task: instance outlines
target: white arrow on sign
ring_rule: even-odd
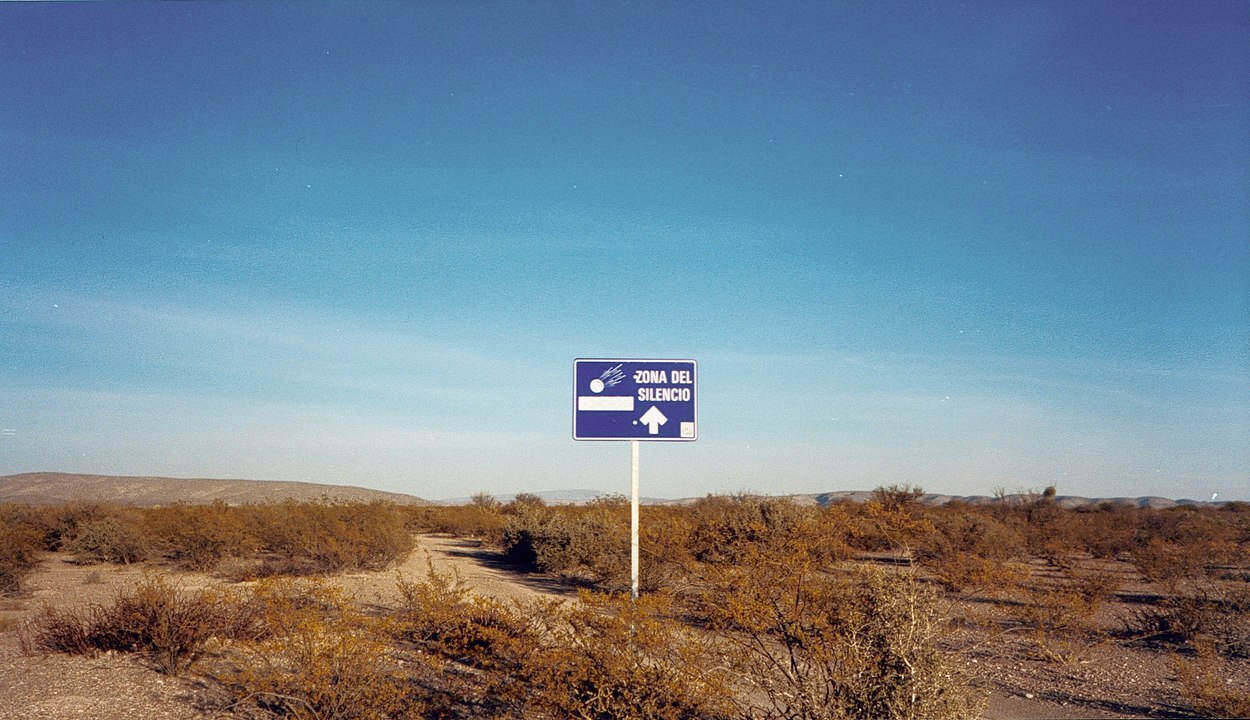
[[[648,426],[649,434],[654,435],[658,434],[659,427],[668,421],[667,417],[659,410],[657,406],[653,405],[648,411],[641,416],[640,422]]]

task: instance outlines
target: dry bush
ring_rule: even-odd
[[[403,676],[397,669],[387,637],[390,633],[383,622],[367,617],[342,591],[320,583],[265,582],[255,590],[268,631],[264,638],[242,644],[234,656],[232,666],[219,677],[238,699],[234,705],[251,704],[278,716],[308,720],[380,720],[386,718],[417,716],[424,708],[406,692]]]
[[[1021,574],[1013,562],[1024,554],[1024,539],[1018,532],[989,516],[980,514],[964,506],[945,507],[930,516],[933,532],[920,539],[915,554],[925,568],[936,574],[946,588],[952,591],[1001,589],[1017,584]]]
[[[871,568],[860,568],[847,577],[824,573],[793,555],[755,556],[741,566],[713,569],[710,592],[700,612],[731,647],[728,656],[744,685],[742,714],[756,719],[825,720],[857,718],[970,718],[978,716],[983,702],[951,657],[937,647],[947,623],[936,592],[909,573],[893,574]]]
[[[664,592],[681,593],[690,587],[691,568],[695,563],[691,539],[694,527],[689,509],[683,507],[665,506],[645,506],[640,509],[640,591],[645,592]]]
[[[492,541],[497,541],[503,530],[506,517],[500,504],[491,496],[478,494],[469,505],[441,506],[421,506],[412,508],[408,511],[412,516],[414,526],[425,532],[444,533],[461,537]]]
[[[925,494],[922,488],[905,485],[893,485],[874,489],[872,496],[860,509],[854,546],[859,550],[908,553],[917,546],[921,539],[933,533],[933,526],[925,516],[925,511],[918,501]]]
[[[1232,661],[1222,658],[1209,648],[1201,648],[1194,658],[1174,658],[1173,665],[1181,685],[1181,695],[1187,702],[1191,710],[1199,717],[1216,718],[1250,718],[1250,689],[1233,683]]]
[[[145,529],[162,556],[183,568],[193,570],[209,570],[228,558],[248,557],[255,554],[260,547],[252,519],[256,512],[253,508],[231,507],[220,501],[207,505],[175,505],[145,510]]]
[[[1178,647],[1187,646],[1208,649],[1216,654],[1232,658],[1250,658],[1250,587],[1232,586],[1214,582],[1204,582],[1191,585],[1179,592],[1162,598],[1152,606],[1133,610],[1121,618],[1125,635],[1138,642]]]
[[[1136,542],[1136,523],[1140,513],[1137,508],[1111,503],[1103,503],[1095,507],[1079,509],[1064,514],[1064,521],[1058,531],[1069,534],[1068,545],[1081,549],[1095,558],[1108,560],[1117,558],[1131,551]]]
[[[461,705],[472,716],[512,713],[524,717],[595,718],[724,718],[730,710],[723,671],[716,671],[708,636],[696,633],[668,616],[670,606],[663,596],[651,595],[631,603],[625,596],[583,593],[578,603],[551,601],[509,606],[470,592],[459,578],[432,570],[421,582],[400,581],[403,600],[392,627],[400,639],[415,644],[426,658],[440,657],[447,661],[438,674],[419,680],[427,697]]]
[[[1202,574],[1205,563],[1205,559],[1195,552],[1195,548],[1189,548],[1172,543],[1158,537],[1152,537],[1144,543],[1131,551],[1133,564],[1147,581],[1159,584],[1169,590],[1174,590],[1183,580],[1195,578]]]
[[[596,583],[609,588],[629,587],[629,532],[628,509],[613,501],[593,503],[586,507],[550,507],[534,504],[519,504],[507,519],[501,538],[501,547],[507,561],[521,568],[549,572],[576,582]]]
[[[151,553],[151,544],[135,511],[117,510],[110,514],[78,523],[72,535],[64,544],[64,549],[74,554],[76,561],[82,563],[108,562],[118,564],[128,564],[146,559]]]
[[[762,546],[785,542],[812,529],[819,514],[819,509],[799,505],[788,499],[741,494],[734,496],[708,496],[697,501],[690,509],[693,525],[688,542],[691,555],[701,563],[733,563]],[[830,542],[838,537],[831,534]]]
[[[97,503],[76,502],[60,506],[51,510],[46,518],[45,532],[46,536],[46,548],[50,550],[61,550],[75,536],[82,525],[114,515],[119,511],[118,507]]]
[[[710,638],[684,627],[670,616],[671,605],[664,595],[649,595],[632,602],[627,596],[582,593],[577,604],[548,604],[536,616],[542,641],[525,656],[519,673],[526,687],[524,715],[595,720],[623,718],[682,720],[728,718],[735,712],[729,689],[728,667],[721,663]]]
[[[552,615],[557,601],[537,602],[529,605],[507,604],[471,592],[458,575],[436,572],[431,565],[427,577],[416,583],[401,578],[399,584],[403,600],[393,618],[392,631],[400,642],[412,645],[418,652],[410,666],[413,692],[418,693],[429,707],[441,709],[446,717],[523,717],[533,689],[524,677],[526,664],[532,662],[531,656],[544,646],[540,618]]]
[[[495,600],[473,593],[458,575],[438,572],[430,564],[426,578],[418,582],[399,577],[398,585],[402,600],[394,618],[396,622],[392,629],[400,637],[421,647],[464,663],[487,668],[503,668],[515,663],[515,655],[532,645],[536,639],[521,614]]]
[[[1100,610],[1113,597],[1119,581],[1109,573],[1099,570],[1081,570],[1074,567],[1062,568],[1062,576],[1055,582],[1036,582],[1023,588],[1024,596],[1019,603],[1008,607],[1007,614],[1027,633],[1036,659],[1065,664],[1070,664],[1084,658],[1092,645],[1105,637],[1097,617]]]
[[[29,524],[25,507],[5,504],[0,506],[0,596],[12,595],[21,591],[22,581],[38,562],[39,553],[42,548],[42,538],[40,532]]]
[[[411,551],[414,541],[406,526],[404,514],[394,506],[382,503],[326,504],[288,501],[280,504],[255,506],[249,508],[258,541],[266,556],[249,571],[255,576],[327,574],[347,570],[377,570],[403,558]]]
[[[57,610],[45,604],[28,629],[30,646],[36,650],[88,655],[103,651],[134,652],[146,654],[155,668],[162,673],[176,675],[188,670],[201,656],[209,638],[242,639],[255,637],[266,631],[256,607],[232,595],[206,591],[188,592],[162,576],[148,576],[130,591],[119,594],[111,606],[93,605],[83,612]]]

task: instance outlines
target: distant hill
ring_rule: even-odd
[[[44,472],[0,476],[0,501],[47,505],[75,502],[110,502],[138,506],[166,505],[180,502],[197,504],[221,501],[230,504],[273,502],[285,500],[355,502],[383,501],[404,504],[428,504],[427,500],[410,495],[357,487],[299,482],[226,479],[196,479],[116,476]],[[1163,509],[1180,505],[1217,505],[1224,504],[1184,499],[1177,500],[1155,496],[1139,497],[1093,498],[1075,496],[1059,496],[1054,499],[1058,505],[1071,509],[1096,506],[1103,503]],[[863,502],[872,497],[872,491],[856,490],[785,496],[799,503],[825,506],[842,502]],[[942,505],[952,502],[974,504],[1025,502],[1034,496],[1008,495],[1000,500],[989,496],[958,496],[930,493],[920,497],[921,504]],[[584,504],[599,498],[612,497],[612,493],[583,489],[531,493],[551,504]],[[695,502],[699,498],[665,499],[643,497],[641,503],[647,505],[683,505]],[[447,505],[467,504],[471,498],[456,498],[438,501]],[[507,503],[516,495],[497,495],[495,499]]]
[[[73,502],[108,502],[138,506],[166,505],[176,503],[203,504],[220,501],[230,504],[274,502],[287,500],[306,501],[363,502],[382,501],[404,504],[425,504],[425,500],[414,496],[356,487],[299,482],[226,479],[191,479],[156,477],[135,477],[42,472],[0,476],[0,502],[17,502],[30,504],[51,505]]]
[[[1180,505],[1218,505],[1223,503],[1215,503],[1185,499],[1178,500],[1155,496],[1100,498],[1093,498],[1078,496],[1056,496],[1055,500],[1056,504],[1067,509],[1075,509],[1098,506],[1103,504],[1122,505],[1144,508],[1164,509]],[[1019,494],[1007,495],[1000,499],[989,496],[957,496],[929,493],[920,497],[919,502],[926,505],[943,505],[954,502],[978,505],[998,502],[1013,503],[1021,503],[1033,500],[1036,496]],[[789,496],[797,502],[815,504],[824,506],[841,502],[864,502],[872,497],[873,491],[836,491],[827,493]]]
[[[1103,504],[1123,505],[1135,507],[1164,509],[1180,505],[1220,505],[1224,502],[1211,502],[1182,499],[1178,500],[1154,496],[1134,497],[1094,498],[1075,496],[1056,496],[1055,501],[1059,506],[1070,509],[1093,507]],[[810,494],[776,496],[788,498],[799,504],[826,506],[843,502],[863,503],[872,498],[873,490],[855,490]],[[953,502],[959,502],[976,505],[999,502],[1012,503],[1025,503],[1037,496],[1021,494],[1006,495],[1001,499],[989,496],[962,496],[928,493],[919,498],[920,503],[926,505],[943,505]],[[612,497],[612,493],[584,489],[527,493],[539,497],[549,504],[585,504],[597,499]],[[639,502],[644,505],[687,505],[697,502],[700,498],[667,499],[643,497]],[[436,501],[443,505],[458,505],[471,503],[471,498],[463,497]],[[494,495],[499,502],[506,503],[512,500],[516,495]]]
[[[595,490],[581,489],[572,489],[523,493],[495,494],[491,495],[496,501],[505,504],[514,500],[518,494],[525,494],[537,496],[546,503],[554,505],[569,504],[586,504],[598,499],[612,497],[613,494]],[[458,497],[434,501],[438,504],[445,505],[465,505],[472,502],[472,497]]]
[[[1104,504],[1121,505],[1144,508],[1164,509],[1182,505],[1211,506],[1224,505],[1224,501],[1212,502],[1183,499],[1173,499],[1155,496],[1100,498],[1093,498],[1078,496],[1056,496],[1055,504],[1068,509],[1089,508]],[[1009,503],[1023,503],[1033,500],[1038,496],[1019,494],[1007,495],[1002,498],[981,495],[971,496],[959,496],[931,493],[926,493],[918,499],[919,504],[936,506],[956,502],[977,505],[1000,502]],[[864,503],[873,497],[873,491],[865,490],[837,491],[814,494],[800,494],[780,496],[788,498],[799,504],[826,506],[844,502]],[[687,505],[695,502],[700,498],[683,498],[671,500],[642,500],[642,504],[675,505]]]

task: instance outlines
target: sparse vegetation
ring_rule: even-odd
[[[42,548],[41,535],[31,522],[31,510],[23,506],[0,504],[0,597],[15,594],[21,591],[24,578],[34,567],[38,560],[38,554]]]
[[[403,675],[386,640],[386,620],[367,616],[354,601],[342,592],[323,583],[282,580],[262,584],[254,591],[253,602],[259,606],[267,633],[239,646],[221,677],[237,698],[236,705],[250,704],[276,716],[306,720],[378,720],[415,715],[423,710],[418,699],[407,694]]]
[[[817,720],[888,718],[973,718],[979,714],[983,698],[962,675],[953,659],[937,647],[945,622],[937,592],[910,573],[860,567],[847,575],[829,574],[793,555],[761,555],[738,567],[717,572],[704,609],[710,623],[729,642],[732,665],[748,690],[743,701],[745,718]]]
[[[145,653],[156,670],[166,674],[176,675],[186,671],[200,658],[209,639],[244,639],[256,637],[266,632],[262,619],[253,605],[232,594],[206,591],[187,591],[163,576],[149,575],[129,592],[119,594],[111,605],[93,605],[83,612],[64,611],[44,605],[30,627],[28,645],[37,650],[89,655],[105,651]]]
[[[1245,695],[1221,677],[1250,653],[1250,567],[1246,566],[1250,513],[1240,507],[1158,510],[1112,506],[1076,511],[1061,508],[1053,491],[982,505],[924,506],[920,488],[882,488],[867,503],[819,507],[747,495],[705,498],[686,507],[643,508],[643,598],[627,601],[628,506],[618,497],[578,506],[551,506],[525,495],[505,505],[481,495],[468,506],[444,508],[288,503],[263,506],[179,506],[138,510],[98,505],[43,510],[3,506],[1,571],[13,589],[43,549],[75,552],[79,561],[134,562],[145,556],[180,569],[208,570],[229,579],[269,578],[229,593],[186,591],[155,574],[106,604],[77,613],[45,607],[23,633],[33,649],[89,654],[107,650],[139,653],[163,673],[179,674],[200,668],[232,691],[236,706],[290,718],[506,717],[663,718],[975,718],[983,695],[962,671],[951,635],[950,604],[992,598],[979,609],[1017,639],[1025,658],[1070,663],[1101,644],[1120,643],[1172,654],[1182,696],[1197,713],[1244,713]],[[579,599],[511,605],[475,594],[459,578],[430,569],[419,582],[400,578],[397,607],[370,610],[324,581],[281,578],[385,567],[408,552],[416,531],[455,533],[493,547],[518,569],[544,573],[582,588]],[[1133,604],[1116,601],[1128,583]]]

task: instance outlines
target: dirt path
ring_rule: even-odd
[[[58,608],[81,608],[94,603],[107,604],[120,591],[142,579],[144,572],[168,572],[167,568],[148,566],[78,566],[59,553],[48,556],[28,582],[29,596],[15,600],[0,600],[0,720],[137,719],[235,720],[221,709],[223,698],[213,687],[192,678],[168,678],[146,667],[138,657],[110,653],[94,658],[61,655],[29,656],[21,652],[18,627],[45,603]],[[441,536],[419,536],[416,549],[401,565],[384,571],[349,574],[332,578],[363,604],[389,608],[399,602],[398,579],[421,580],[433,568],[436,572],[458,574],[474,591],[508,601],[525,601],[542,597],[575,597],[571,590],[542,576],[519,574],[501,565],[495,556],[469,541]],[[1077,698],[1045,700],[1054,695],[1059,680],[1022,666],[1018,675],[1000,664],[993,673],[999,686],[981,720],[1011,720],[1150,717],[1144,714],[1116,713]],[[202,587],[223,582],[207,575],[172,573],[183,587]]]
[[[220,585],[223,581],[201,574],[171,572],[169,568],[152,565],[116,566],[76,566],[65,554],[48,554],[26,584],[26,597],[0,600],[0,720],[155,720],[159,719],[222,720],[233,716],[220,710],[222,697],[210,687],[192,678],[172,678],[159,674],[132,655],[109,653],[93,658],[55,654],[30,656],[22,653],[19,628],[45,604],[63,610],[110,603],[117,594],[142,580],[145,572],[170,573],[181,587],[192,588]],[[401,565],[382,571],[342,575],[330,579],[365,604],[387,607],[399,602],[398,579],[419,580],[433,570],[458,575],[477,592],[506,600],[526,600],[543,596],[571,595],[566,588],[539,577],[519,575],[502,568],[473,543],[447,537],[419,536],[416,549]]]
[[[478,542],[438,535],[417,536],[417,547],[401,565],[385,571],[348,574],[334,578],[332,582],[343,587],[361,602],[391,608],[399,601],[397,582],[400,577],[411,582],[426,577],[432,568],[436,573],[457,575],[475,592],[506,601],[523,601],[552,596],[572,597],[576,594],[564,585],[542,576],[517,573],[501,565],[494,554],[481,548]]]

